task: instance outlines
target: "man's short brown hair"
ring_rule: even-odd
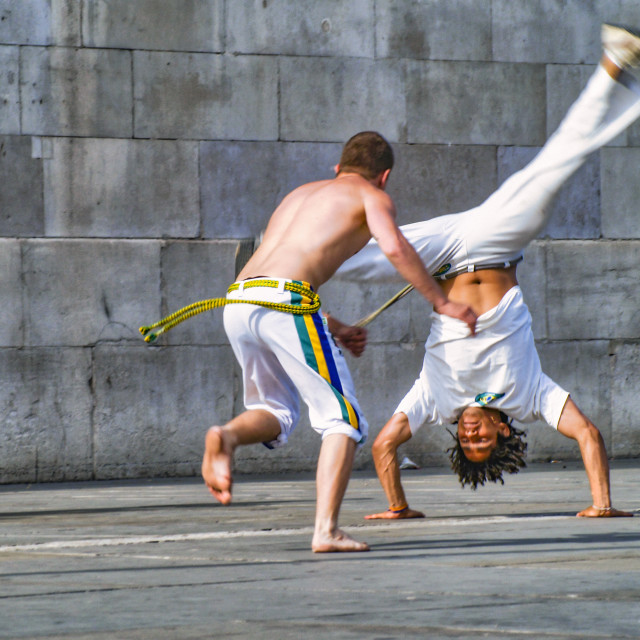
[[[385,171],[392,168],[394,163],[394,157],[392,148],[385,138],[375,131],[364,131],[355,135],[348,140],[343,148],[339,164],[339,173],[349,172],[361,174],[365,179],[372,180]]]

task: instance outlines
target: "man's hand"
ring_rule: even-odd
[[[436,308],[434,305],[434,310],[438,313],[454,318],[458,319],[466,323],[471,331],[471,335],[475,335],[475,329],[477,316],[473,310],[468,305],[451,301],[447,299],[446,302],[439,304]]]
[[[389,510],[379,513],[367,515],[364,516],[364,519],[370,520],[377,519],[398,519],[421,518],[425,517],[424,513],[408,508],[400,512],[394,512]]]
[[[575,515],[578,517],[602,518],[613,517],[633,517],[633,513],[632,513],[611,508],[604,509],[592,505]]]
[[[364,352],[367,342],[367,330],[361,327],[346,325],[328,314],[326,314],[329,329],[332,334],[338,343],[356,357],[358,357]]]

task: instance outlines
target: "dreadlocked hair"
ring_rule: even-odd
[[[455,441],[454,445],[446,451],[449,455],[452,470],[456,473],[463,488],[466,484],[471,485],[472,489],[476,490],[478,485],[483,485],[487,481],[504,483],[501,473],[506,472],[512,474],[516,473],[522,468],[526,467],[524,456],[528,445],[524,440],[525,432],[509,425],[510,432],[509,436],[497,435],[497,444],[488,459],[480,463],[471,462],[466,458],[459,441],[458,435],[450,432]],[[508,419],[505,415],[501,413],[501,418],[506,424]]]

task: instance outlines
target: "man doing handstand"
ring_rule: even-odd
[[[233,452],[240,445],[263,443],[270,447],[284,445],[299,419],[298,395],[308,404],[311,426],[323,437],[317,468],[317,510],[312,545],[313,552],[366,551],[368,546],[351,538],[338,528],[338,513],[348,482],[356,446],[366,441],[367,425],[358,405],[345,359],[334,343],[331,333],[357,356],[365,345],[360,330],[343,325],[318,311],[304,316],[257,306],[252,301],[294,305],[303,303],[304,295],[290,289],[292,284],[316,291],[344,261],[364,246],[372,236],[395,269],[434,305],[435,311],[460,319],[473,333],[476,319],[468,305],[450,302],[396,225],[394,204],[384,190],[393,164],[393,152],[387,141],[375,132],[361,132],[346,142],[334,179],[305,184],[287,195],[272,215],[260,245],[229,290],[228,300],[245,300],[248,304],[228,304],[224,311],[224,327],[243,372],[245,411],[223,426],[212,426],[207,433],[201,475],[213,496],[223,504],[231,502]]]
[[[510,418],[525,423],[541,420],[578,442],[591,488],[593,503],[577,515],[591,517],[631,515],[611,507],[608,460],[601,434],[563,389],[542,372],[531,329],[531,318],[516,279],[516,265],[528,243],[539,234],[547,220],[551,200],[568,177],[585,162],[586,156],[616,136],[640,115],[640,86],[622,69],[640,63],[640,38],[623,28],[602,25],[604,55],[594,75],[553,136],[529,165],[509,179],[488,200],[473,210],[400,227],[419,252],[430,272],[441,278],[442,290],[450,299],[470,306],[479,317],[474,337],[461,322],[434,314],[421,374],[376,439],[372,449],[377,473],[389,502],[388,510],[366,518],[407,518],[424,516],[408,507],[400,479],[396,450],[423,425],[457,424],[456,444],[450,451],[452,464],[462,483],[475,487],[487,480],[502,482],[502,471],[517,472],[524,464],[524,434],[510,425]],[[345,263],[338,273],[349,278],[383,278],[390,269],[372,241],[360,253]]]

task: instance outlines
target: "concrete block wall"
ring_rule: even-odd
[[[154,348],[142,343],[136,328],[194,300],[222,295],[280,198],[302,182],[331,176],[343,142],[356,131],[376,128],[393,143],[398,160],[389,187],[403,223],[471,208],[534,156],[579,92],[600,57],[599,28],[603,20],[640,25],[640,6],[636,0],[124,0],[0,0],[0,483],[197,474],[206,426],[227,420],[243,406],[239,373],[223,331],[220,312],[207,313],[176,328]],[[589,161],[559,194],[550,226],[530,248],[520,273],[544,369],[569,390],[601,429],[612,456],[640,456],[640,405],[635,391],[640,380],[640,312],[638,308],[640,233],[640,127],[637,123]],[[361,359],[349,358],[362,405],[371,425],[371,441],[357,454],[357,467],[371,467],[370,443],[418,373],[429,325],[427,305],[411,295],[370,325],[370,346]],[[288,447],[271,453],[259,446],[242,449],[237,458],[240,472],[314,469],[320,443],[304,417]],[[398,287],[386,283],[359,285],[335,281],[320,291],[326,309],[353,322],[390,297]],[[577,458],[578,448],[546,427],[529,427],[530,459]],[[424,429],[404,450],[421,464],[446,464],[447,431]]]

